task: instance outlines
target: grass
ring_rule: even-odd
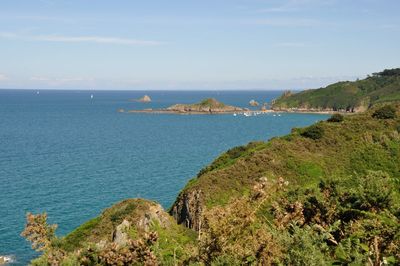
[[[111,241],[112,233],[116,226],[120,224],[125,218],[133,222],[139,214],[151,204],[155,204],[153,202],[140,199],[128,199],[118,203],[111,207],[104,210],[100,216],[88,221],[74,230],[63,238],[62,239],[60,245],[64,250],[71,251],[84,247],[87,243],[92,242],[98,243],[102,240]]]
[[[379,103],[392,102],[400,99],[400,80],[399,69],[395,69],[390,75],[382,75],[383,72],[375,74],[365,79],[352,82],[339,82],[326,87],[312,90],[308,90],[293,94],[285,94],[278,98],[273,105],[273,108],[284,108],[304,108],[329,109],[347,111],[351,111],[360,106],[367,108]]]
[[[355,116],[348,116],[340,123],[321,122],[317,125],[323,129],[323,137],[315,140],[301,136],[302,129],[294,130],[290,135],[274,139],[268,142],[249,143],[248,145],[234,148],[221,155],[210,165],[200,171],[197,178],[191,180],[182,193],[194,190],[202,190],[206,207],[211,207],[219,205],[224,205],[232,198],[243,195],[244,191],[264,176],[273,179],[283,177],[292,183],[305,185],[316,180],[334,175],[352,175],[356,173],[364,173],[368,170],[384,170],[394,176],[399,176],[399,136],[396,127],[400,121],[398,118],[385,121],[371,118],[372,111]],[[399,104],[395,108],[399,110]]]

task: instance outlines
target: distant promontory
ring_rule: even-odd
[[[297,93],[293,93],[289,91],[284,92],[282,96],[272,102],[272,110],[276,111],[291,112],[345,112],[352,113],[363,112],[369,109],[376,104],[388,103],[400,100],[400,68],[395,69],[387,69],[381,72],[375,73],[362,80],[338,82],[330,85],[324,88],[305,90]]]

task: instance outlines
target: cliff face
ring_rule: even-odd
[[[201,226],[201,218],[203,207],[203,199],[202,195],[201,190],[194,189],[189,191],[184,191],[179,195],[171,209],[169,213],[174,218],[176,222],[196,231],[199,231]]]

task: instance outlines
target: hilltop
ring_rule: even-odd
[[[331,111],[354,112],[360,112],[364,111],[378,103],[385,103],[400,100],[400,68],[397,68],[375,73],[363,80],[339,82],[328,86],[324,88],[306,90],[296,93],[286,92],[280,97],[273,102],[272,106],[273,110],[280,111]]]
[[[29,238],[29,232],[45,232],[42,237],[43,255],[32,263],[36,265],[46,265],[52,262],[63,263],[67,265],[114,265],[118,263],[122,265],[138,264],[153,265],[288,265],[379,265],[383,263],[397,266],[400,259],[400,103],[393,103],[389,105],[376,105],[363,113],[345,117],[338,115],[305,128],[294,128],[289,135],[272,139],[267,142],[252,142],[247,145],[233,148],[224,153],[192,179],[180,193],[172,207],[166,212],[156,203],[139,199],[128,200],[110,207],[98,217],[86,223],[63,238],[54,237],[55,228],[46,224],[46,216],[28,216],[28,226],[23,234]],[[37,233],[31,240],[38,242]]]

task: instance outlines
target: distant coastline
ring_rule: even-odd
[[[205,115],[228,114],[242,114],[246,116],[251,116],[260,114],[273,113],[301,113],[324,114],[331,114],[338,113],[332,110],[311,109],[289,108],[277,108],[267,109],[265,105],[257,110],[249,110],[251,109],[227,105],[213,98],[209,98],[201,101],[202,102],[191,104],[175,104],[169,107],[165,108],[155,109],[149,108],[138,110],[132,110],[118,109],[118,112],[125,113],[138,113],[161,114],[195,115]],[[255,105],[249,104],[253,106]]]

